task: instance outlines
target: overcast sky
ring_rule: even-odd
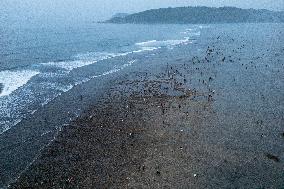
[[[77,20],[88,21],[92,20],[97,21],[106,19],[118,12],[123,12],[130,13],[142,11],[148,9],[164,7],[189,6],[195,6],[199,5],[206,6],[213,6],[217,7],[224,6],[234,6],[244,8],[270,9],[273,10],[284,10],[284,0],[212,0],[0,0],[0,17],[23,19],[48,19],[71,20]]]

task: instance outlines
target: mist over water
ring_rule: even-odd
[[[224,0],[220,1],[204,0],[194,0],[190,1],[186,0],[143,0],[95,0],[97,1],[89,0],[80,1],[74,0],[63,1],[51,0],[46,1],[30,0],[0,0],[0,23],[4,21],[8,22],[9,24],[14,23],[19,25],[24,22],[42,24],[67,23],[65,22],[74,23],[82,23],[96,21],[106,20],[116,13],[120,12],[131,13],[139,12],[144,10],[165,7],[195,6],[207,6],[211,7],[232,6],[243,8],[268,9],[273,10],[284,10],[284,0],[252,0],[248,1],[242,0]]]

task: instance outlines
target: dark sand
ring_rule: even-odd
[[[130,70],[123,72],[111,81],[112,85],[97,103],[82,113],[78,119],[63,127],[54,140],[42,150],[40,155],[9,188],[284,188],[284,139],[283,135],[284,129],[284,93],[283,38],[281,34],[283,25],[270,27],[266,25],[241,26],[217,28],[205,30],[197,44],[192,44],[195,50],[182,46],[168,52],[164,52],[146,59],[144,68],[137,66]],[[257,33],[261,27],[263,32]]]

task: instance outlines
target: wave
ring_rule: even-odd
[[[94,64],[100,61],[133,54],[154,51],[164,47],[169,48],[173,48],[176,46],[190,43],[189,38],[185,36],[191,36],[187,33],[184,37],[178,40],[152,40],[136,43],[132,43],[131,48],[128,52],[117,53],[97,52],[88,52],[75,55],[68,60],[64,60],[33,64],[30,68],[25,68],[31,70],[13,71],[4,71],[0,72],[0,96],[7,96],[27,83],[33,77],[39,74],[39,76],[36,81],[27,86],[27,89],[23,88],[23,92],[19,92],[19,95],[12,95],[8,98],[3,98],[1,103],[3,111],[0,111],[0,117],[8,117],[11,119],[0,122],[0,133],[5,131],[12,127],[16,124],[29,113],[34,113],[36,110],[33,104],[36,104],[44,106],[59,95],[70,90],[75,86],[86,82],[93,78],[102,77],[119,71],[131,65],[137,61],[136,59],[113,67],[103,72],[99,73],[99,75],[85,76],[83,75],[75,76],[70,73],[73,70],[82,67]],[[33,108],[29,110],[25,107],[29,105]],[[188,30],[188,32],[199,32],[195,30]],[[17,98],[17,103],[12,102]]]
[[[70,71],[76,68],[77,68],[89,65],[94,63],[97,61],[83,61],[78,60],[74,61],[68,61],[54,62],[42,63],[42,65],[47,66],[55,67],[64,69],[68,71]]]
[[[164,47],[172,48],[173,47],[181,44],[185,44],[189,43],[189,39],[190,38],[186,37],[184,39],[178,40],[165,40],[161,41],[153,40],[143,42],[135,43],[135,46],[139,49],[127,52],[119,53],[97,52],[90,52],[79,54],[73,57],[74,59],[75,60],[53,62],[41,63],[41,65],[54,67],[61,68],[68,71],[67,72],[73,71],[72,70],[74,69],[86,66],[97,63],[99,61],[122,56],[126,56],[133,53],[139,53],[149,51],[153,51],[161,48]]]
[[[0,73],[1,90],[0,97],[9,95],[16,90],[24,85],[33,77],[39,74],[41,72],[30,70],[11,71],[6,70],[1,72]]]
[[[170,47],[168,48],[175,46],[183,44],[185,44],[189,43],[189,38],[183,38],[185,39],[177,40],[162,40],[164,41],[153,40],[142,42],[136,43],[136,46],[138,46],[145,49],[150,48],[155,48]]]
[[[78,54],[75,56],[74,57],[79,60],[92,61],[97,60],[95,61],[102,60],[115,57],[123,55],[125,53],[116,53],[100,52],[85,52],[87,53],[82,53]]]
[[[129,61],[128,63],[121,65],[123,66],[117,67],[116,67],[113,69],[103,73],[103,74],[96,76],[94,76],[94,78],[97,77],[99,77],[111,74],[119,71],[129,66],[130,66],[138,60],[131,60],[133,61]]]
[[[179,33],[184,34],[190,37],[200,36],[201,35],[201,31],[204,27],[205,29],[205,26],[196,26],[191,28],[185,29],[186,30]]]
[[[117,53],[97,52],[91,52],[79,54],[75,56],[74,55],[75,60],[67,61],[49,62],[45,63],[41,63],[41,65],[49,67],[54,67],[63,69],[67,71],[68,72],[72,71],[74,69],[94,64],[100,61],[109,59],[122,56],[126,56],[132,53],[138,53],[148,51],[152,51],[157,49],[159,48],[153,47],[142,47],[138,50],[127,52],[121,53]]]
[[[78,82],[74,85],[77,85],[87,82],[91,79],[92,79],[108,75],[119,71],[129,66],[130,66],[136,62],[138,60],[132,60],[128,62],[129,63],[124,64],[121,66],[117,66],[110,70],[102,73],[103,74],[93,76],[89,79],[86,79],[80,82]]]
[[[79,54],[74,57],[75,59],[76,60],[67,61],[49,62],[45,63],[41,63],[41,65],[54,67],[61,68],[70,72],[71,70],[82,67],[90,65],[95,63],[99,61],[111,58],[122,55],[122,53],[118,54],[112,53],[102,53],[92,52],[94,53],[89,53]]]

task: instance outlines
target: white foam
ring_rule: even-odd
[[[105,72],[99,76],[103,76],[107,75],[120,71],[120,68],[115,68],[109,71]]]
[[[97,61],[85,61],[77,60],[75,61],[68,61],[54,62],[42,63],[42,65],[55,67],[62,68],[69,71],[73,70],[73,69],[85,66],[92,64],[93,64]]]
[[[120,56],[124,56],[130,53],[105,53],[91,52],[87,52],[89,53],[79,54],[75,56],[75,60],[69,61],[50,62],[46,63],[42,63],[42,65],[55,67],[62,68],[68,71],[70,71],[74,69],[90,65],[95,63],[99,61]]]
[[[136,43],[137,46],[149,46],[149,45],[157,43],[157,40],[149,40],[151,41],[139,42],[141,43]]]
[[[210,26],[206,25],[200,25],[199,28],[202,29],[206,28],[210,28]]]
[[[57,83],[45,82],[41,82],[41,84],[43,87],[44,88],[55,90],[60,90],[58,91],[66,92],[70,90],[73,86],[70,84],[64,85],[66,84]]]
[[[95,78],[111,74],[119,71],[129,66],[130,66],[138,60],[132,60],[127,63],[122,65],[123,66],[117,67],[116,67],[99,75],[94,76],[91,78]]]
[[[102,60],[115,57],[120,56],[125,54],[123,53],[115,53],[99,52],[88,52],[86,53],[82,53],[75,56],[76,59],[84,61],[84,60],[87,61],[95,61]]]
[[[181,34],[185,34],[191,37],[196,36],[200,36],[201,34],[200,29],[203,29],[199,27],[197,28],[189,28],[182,32],[181,33]]]
[[[45,101],[40,104],[43,106],[45,106],[46,105],[54,99],[48,98],[44,100]]]
[[[170,48],[181,44],[187,44],[189,42],[189,38],[183,38],[185,39],[177,40],[165,40],[161,41],[153,40],[142,42],[136,43],[136,46],[138,46],[142,48],[142,50],[145,49],[155,49],[159,48],[166,47]]]
[[[159,49],[161,47],[149,47],[145,46],[144,48],[142,45],[140,50],[133,51],[133,53],[138,53],[147,51],[151,51]]]
[[[194,33],[189,33],[194,36],[195,35],[196,36],[200,36],[201,34],[201,32],[199,31]]]
[[[186,31],[192,31],[196,29],[193,28],[190,28],[186,29]]]
[[[0,97],[3,96],[7,96],[11,94],[11,93],[27,83],[30,79],[40,73],[41,72],[29,70],[13,71],[9,71],[7,70],[5,71],[0,72],[0,83],[2,83],[3,87]]]

